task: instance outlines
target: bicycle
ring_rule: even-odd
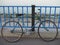
[[[22,25],[18,21],[7,21],[7,22],[5,22],[5,24],[2,26],[2,29],[1,29],[1,35],[3,39],[7,41],[12,43],[12,42],[18,42],[22,37],[24,33]],[[47,42],[55,40],[58,34],[58,29],[56,25],[55,22],[51,21],[51,20],[45,20],[43,21],[41,19],[38,20],[37,23],[32,26],[31,29],[28,30],[32,30],[32,28],[34,28],[36,24],[38,24],[39,23],[38,30],[37,30],[37,33],[38,33],[40,39],[41,38],[42,40],[47,41]],[[54,27],[46,27],[49,23],[50,25],[54,25]],[[52,34],[53,33],[54,34],[53,37],[51,35],[48,35],[46,33],[49,33]],[[6,27],[10,27],[10,30],[9,29],[8,30],[7,29],[5,30]],[[14,33],[14,30],[18,30],[19,33],[16,32]],[[53,29],[54,28],[54,30],[51,30],[51,31],[49,29]],[[45,36],[45,34],[47,35]],[[9,25],[9,26],[6,26]],[[50,32],[47,31],[50,31]],[[50,28],[48,29],[48,28]],[[6,31],[8,31],[6,32]],[[51,31],[53,31],[51,32]],[[44,33],[44,32],[46,32]],[[41,33],[43,33],[41,34]],[[43,29],[42,29],[43,28]],[[47,36],[47,37],[46,37]]]

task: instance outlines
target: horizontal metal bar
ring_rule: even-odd
[[[32,7],[30,6],[0,6],[1,7]],[[56,8],[54,7],[59,8],[60,8],[60,6],[34,6],[37,7],[51,7]]]
[[[13,27],[17,28],[21,28],[17,26],[6,26],[3,28],[7,27],[5,28],[15,28]],[[26,27],[28,26],[22,26],[22,28],[33,28],[30,26]],[[55,27],[39,27],[42,28],[57,28]],[[1,26],[0,26],[1,29],[3,27]],[[39,28],[37,27],[39,26],[35,27],[35,28]],[[58,28],[60,28],[59,26]]]
[[[51,8],[49,7],[54,8],[56,8],[54,7],[59,8],[60,8],[60,6],[34,6],[37,7],[42,7]]]
[[[32,7],[30,6],[0,6],[1,7]]]

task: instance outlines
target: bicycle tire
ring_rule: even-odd
[[[53,41],[55,40],[58,34],[58,28],[55,23],[56,22],[54,22],[50,20],[44,20],[46,21],[42,21],[39,25],[38,30],[39,39],[40,38],[44,41],[48,42]],[[44,22],[52,22],[50,23],[54,24],[55,28],[56,28],[56,32],[54,38],[50,40],[45,40],[45,38],[41,36],[41,32],[39,32],[41,28],[42,23],[46,23]]]
[[[20,26],[19,22],[13,21],[9,21],[7,22],[2,26],[1,33],[2,38],[6,41],[11,43],[18,42],[22,37],[23,33],[23,29],[21,25]],[[3,31],[5,30],[3,30],[6,25],[7,24],[12,22],[17,23],[19,26],[19,31],[21,27],[21,32],[22,30],[21,35],[19,35],[18,39],[11,41],[5,38],[3,33],[5,33]],[[12,35],[11,37],[7,36],[5,37],[12,38]],[[17,39],[17,34],[16,37]],[[13,39],[15,38],[14,36]],[[15,35],[14,33],[13,35]]]

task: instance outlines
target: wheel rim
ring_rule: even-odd
[[[38,34],[41,39],[45,41],[51,41],[55,40],[58,34],[58,29],[56,25],[53,21],[47,20],[43,21],[42,21],[39,26],[38,29]],[[54,27],[49,28],[51,27],[49,27],[48,31],[49,29],[49,33],[45,28],[48,28],[48,26],[46,26],[47,22],[48,24],[52,23],[50,26],[54,26]],[[43,28],[43,25],[41,25],[45,22],[45,26]],[[50,22],[51,23],[49,23],[49,22]],[[42,27],[42,28],[41,29],[41,27]],[[55,28],[55,29],[54,30],[54,28]]]
[[[23,34],[23,30],[20,24],[17,22],[16,21],[9,21],[7,22],[2,26],[2,29],[1,29],[1,35],[2,37],[5,41],[8,41],[8,42],[16,42],[19,41]],[[15,28],[14,30],[16,30],[13,33],[11,33],[11,30],[13,30],[13,28]],[[14,23],[14,25],[12,23]],[[10,24],[9,26],[8,24]],[[18,32],[16,32],[17,30]],[[7,27],[10,26],[10,27]],[[21,31],[19,32],[19,31]],[[8,26],[7,26],[8,25]]]

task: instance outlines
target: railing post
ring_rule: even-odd
[[[35,17],[35,5],[32,5],[32,31],[36,30],[34,29]]]
[[[0,28],[2,26],[1,15],[0,16]]]

